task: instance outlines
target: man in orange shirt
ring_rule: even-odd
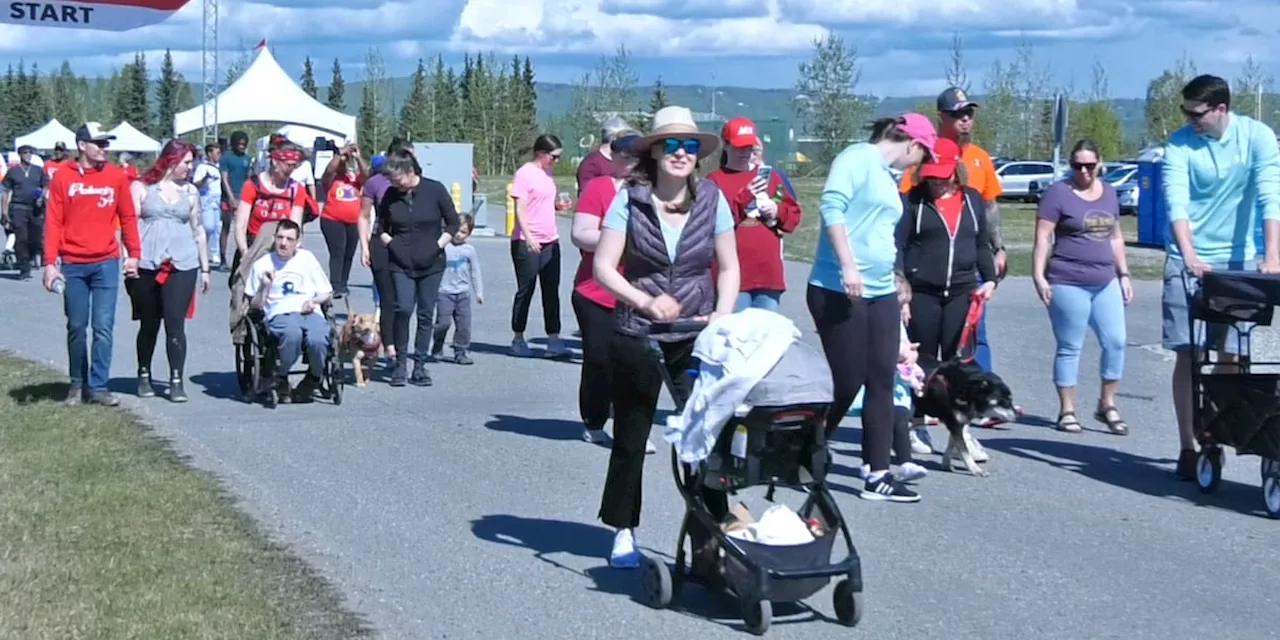
[[[127,253],[123,267],[125,278],[137,277],[141,250],[138,224],[129,182],[120,167],[107,162],[107,148],[114,137],[104,132],[98,123],[90,122],[79,128],[76,137],[79,154],[78,162],[60,167],[49,184],[45,227],[43,283],[46,289],[63,295],[67,324],[70,388],[66,403],[73,406],[85,400],[112,407],[120,402],[107,389],[111,364],[115,313],[120,284],[121,254],[117,234],[119,228]],[[91,358],[85,331],[92,326],[93,334]]]

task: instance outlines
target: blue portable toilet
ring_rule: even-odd
[[[1162,189],[1161,164],[1159,160],[1139,162],[1138,171],[1139,188],[1138,219],[1138,246],[1164,249],[1169,231],[1169,222]]]

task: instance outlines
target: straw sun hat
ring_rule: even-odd
[[[689,108],[677,106],[667,106],[657,111],[653,116],[653,124],[651,132],[636,141],[634,149],[647,149],[668,138],[687,139],[697,139],[700,144],[698,158],[705,158],[716,152],[720,145],[720,137],[714,134],[700,131]]]

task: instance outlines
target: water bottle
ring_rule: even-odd
[[[60,275],[52,284],[52,292],[59,295],[63,294],[65,290],[65,279]]]

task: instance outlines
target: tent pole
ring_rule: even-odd
[[[202,144],[216,143],[219,137],[217,106],[219,89],[218,40],[218,31],[219,13],[218,0],[202,0],[203,8],[202,55]]]

